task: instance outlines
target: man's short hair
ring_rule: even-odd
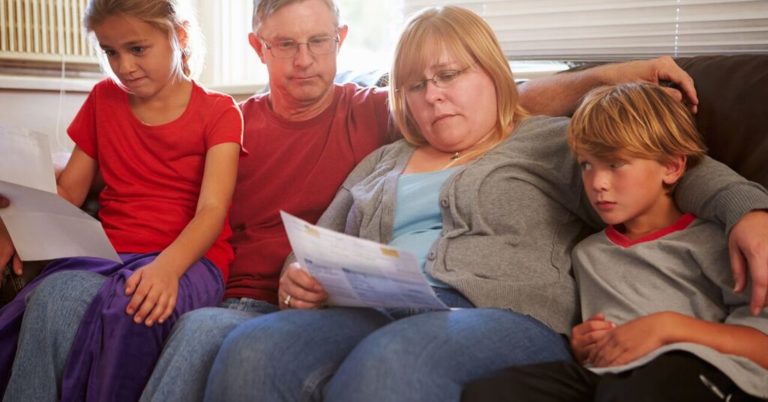
[[[276,12],[283,7],[291,4],[305,1],[307,0],[254,0],[253,5],[252,29],[254,33],[258,33],[260,27],[264,20]],[[334,0],[320,0],[324,2],[333,13],[335,19],[334,24],[337,28],[340,23],[340,15],[338,7]]]

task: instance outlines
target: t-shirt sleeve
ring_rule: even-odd
[[[222,143],[233,142],[239,144],[242,149],[243,129],[243,122],[242,115],[239,108],[231,97],[225,97],[221,96],[215,103],[210,113],[211,118],[206,135],[206,148],[209,149],[214,146]]]
[[[97,159],[97,148],[95,99],[97,90],[95,87],[88,96],[84,103],[67,129],[68,134],[74,143],[82,150],[93,159]]]

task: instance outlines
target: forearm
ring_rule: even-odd
[[[565,72],[528,81],[518,87],[521,105],[532,114],[537,115],[564,116],[571,115],[584,95],[593,88],[605,84],[603,78],[595,68],[574,72]]]
[[[763,367],[768,368],[768,335],[754,328],[745,326],[706,321],[675,313],[663,313],[665,319],[664,330],[666,334],[663,338],[665,344],[681,342],[688,342],[706,346],[725,354],[741,356],[749,359]]]
[[[227,206],[210,205],[199,209],[194,217],[174,241],[159,254],[157,261],[180,277],[186,272],[189,267],[203,257],[219,236],[226,221],[228,208]]]

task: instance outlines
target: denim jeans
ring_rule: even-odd
[[[397,401],[442,402],[459,400],[464,383],[509,366],[570,359],[568,345],[563,337],[535,319],[511,311],[485,308],[467,308],[448,311],[425,311],[394,315],[392,311],[360,308],[329,308],[318,310],[289,310],[252,319],[240,325],[228,335],[217,356],[210,374],[205,395],[205,401]],[[451,306],[466,304],[459,301],[447,302]]]
[[[203,308],[185,314],[177,321],[171,334],[167,341],[159,360],[141,397],[140,402],[187,402],[202,401],[207,377],[216,355],[227,334],[239,324],[260,315],[277,311],[278,307],[270,303],[253,299],[243,298],[241,299],[227,299],[222,303],[222,307]]]
[[[73,271],[53,274],[44,281],[30,295],[21,328],[17,352],[13,364],[13,370],[3,400],[7,402],[23,401],[54,402],[59,400],[59,387],[62,381],[64,369],[70,349],[81,320],[92,300],[107,279],[103,275],[85,271]]]
[[[5,398],[9,401],[25,400],[46,401],[136,401],[150,376],[154,362],[158,359],[164,342],[178,317],[184,313],[199,307],[214,305],[221,300],[223,285],[218,268],[204,259],[192,265],[179,280],[179,295],[172,314],[164,323],[149,327],[134,323],[132,317],[125,313],[125,307],[130,299],[124,292],[126,278],[139,268],[154,260],[156,254],[121,254],[122,264],[100,259],[76,258],[57,260],[48,265],[35,289],[31,291],[21,327],[18,349]],[[20,306],[23,300],[13,300]]]

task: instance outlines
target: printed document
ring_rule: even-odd
[[[44,134],[0,125],[0,193],[10,200],[10,207],[0,209],[0,217],[10,234],[19,257],[24,261],[46,260],[66,257],[87,256],[104,258],[120,262],[119,257],[106,236],[100,222],[69,202],[58,196],[52,161],[47,138]]]
[[[436,296],[425,276],[420,270],[416,257],[411,253],[386,246],[378,243],[336,232],[310,224],[281,210],[282,219],[293,251],[301,265],[307,269],[322,285],[329,295],[329,305],[366,307],[448,309]]]

